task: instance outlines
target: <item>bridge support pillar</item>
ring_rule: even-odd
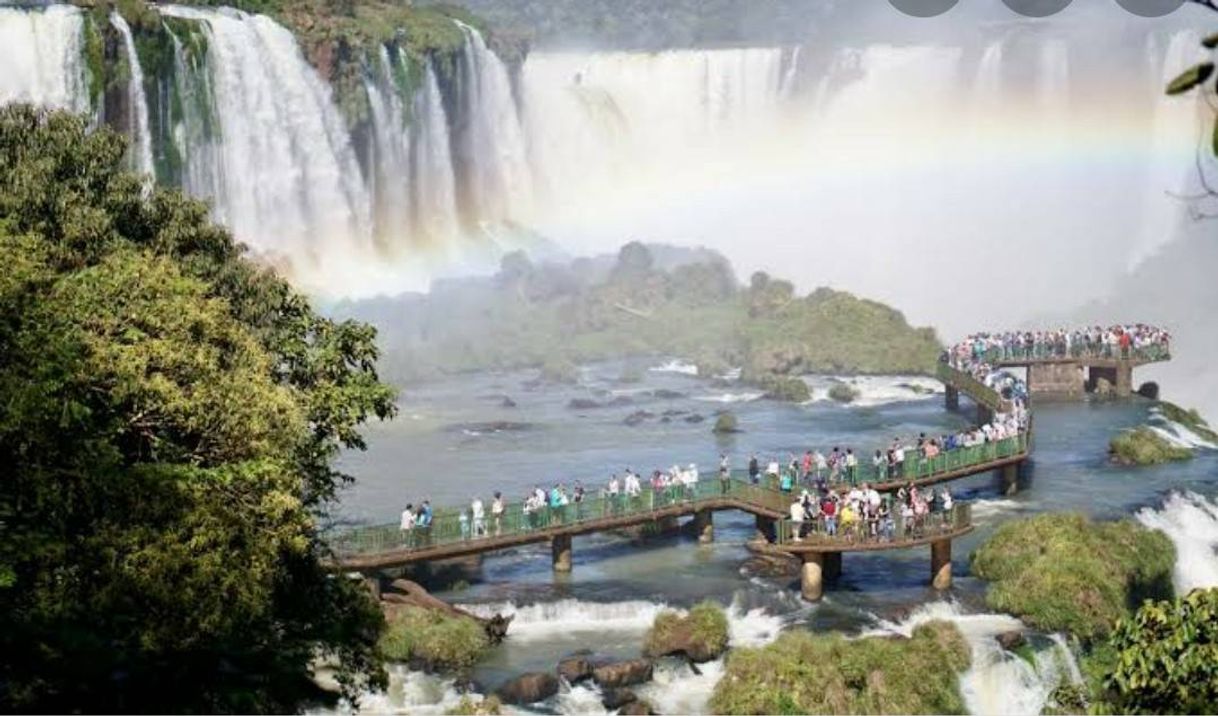
[[[829,552],[824,554],[824,576],[826,579],[833,580],[840,578],[842,571],[842,552]]]
[[[755,521],[756,529],[758,538],[773,542],[776,538],[775,526],[776,522],[773,518],[766,517],[759,515],[755,515]]]
[[[945,406],[947,410],[954,411],[959,409],[959,391],[955,387],[948,385],[945,390]]]
[[[699,543],[706,544],[714,541],[713,512],[707,509],[695,511],[693,522],[694,530],[698,538]]]
[[[1018,491],[1019,463],[1013,463],[1003,466],[1000,470],[1003,494],[1007,496],[1014,496]]]
[[[1118,365],[1116,369],[1115,393],[1118,398],[1126,398],[1131,397],[1133,391],[1132,384],[1132,367],[1130,363],[1126,361],[1121,361]]]
[[[931,542],[931,557],[932,587],[938,590],[945,590],[951,587],[952,582],[951,559],[951,542],[948,538]]]
[[[819,601],[823,594],[823,580],[824,554],[817,552],[809,552],[802,555],[801,579],[801,596],[808,601]]]
[[[572,571],[572,539],[570,535],[559,535],[552,538],[551,544],[552,550],[552,562],[554,571],[564,573]]]

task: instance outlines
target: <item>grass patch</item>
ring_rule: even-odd
[[[496,696],[490,696],[477,700],[468,695],[463,695],[457,705],[446,711],[447,716],[499,716],[502,712],[502,704]]]
[[[860,393],[856,388],[846,383],[840,382],[836,382],[829,388],[828,395],[832,400],[843,403],[850,403],[859,397]]]
[[[723,412],[717,416],[713,430],[715,434],[727,434],[734,433],[739,431],[738,420],[735,415],[730,412]]]
[[[482,626],[474,620],[466,617],[449,615],[437,611],[399,604],[387,614],[388,623],[387,628],[377,647],[386,660],[419,665],[429,670],[446,672],[465,671],[478,662],[490,646],[488,638]]]
[[[786,632],[769,646],[734,650],[728,658],[725,674],[715,688],[710,704],[713,713],[734,714],[958,714],[966,712],[958,686],[958,674],[970,664],[970,648],[955,626],[946,622],[930,622],[915,629],[911,639],[878,637],[849,640],[839,634],[815,635],[806,631]]]
[[[1118,620],[1147,598],[1159,598],[1171,595],[1171,573],[1176,550],[1167,536],[1127,520],[1116,522],[1094,522],[1078,513],[1052,513],[1004,523],[972,556],[972,573],[991,582],[986,595],[987,604],[994,609],[1014,614],[1038,629],[1067,632],[1089,643],[1106,636]]]
[[[712,600],[706,600],[692,607],[686,616],[671,610],[665,610],[658,614],[646,636],[644,646],[644,655],[656,657],[683,652],[695,661],[708,661],[721,655],[727,648],[729,637],[729,623],[726,614],[721,606]]]
[[[1109,450],[1110,459],[1119,464],[1130,466],[1147,466],[1191,459],[1195,455],[1191,449],[1174,445],[1161,435],[1149,427],[1142,426],[1120,433],[1110,441]]]

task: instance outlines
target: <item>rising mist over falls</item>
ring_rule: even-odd
[[[895,304],[916,323],[934,323],[948,339],[971,327],[1024,322],[1109,296],[1124,276],[1170,243],[1190,221],[1178,195],[1194,189],[1194,152],[1200,127],[1195,100],[1164,97],[1163,82],[1197,58],[1207,15],[1183,10],[1158,21],[1137,20],[1109,3],[1081,2],[1042,22],[971,9],[925,22],[899,16],[884,2],[867,5],[808,14],[805,43],[765,37],[755,46],[575,50],[557,41],[505,60],[477,29],[453,19],[465,39],[456,53],[412,58],[392,43],[362,59],[356,87],[331,87],[308,60],[292,33],[269,18],[223,9],[159,6],[171,58],[156,57],[117,13],[100,29],[85,12],[68,6],[0,9],[0,63],[0,97],[82,110],[132,137],[131,166],[212,202],[217,219],[310,291],[326,297],[357,297],[424,289],[434,277],[491,270],[505,250],[581,254],[611,250],[631,239],[702,245],[721,251],[745,274],[761,268],[793,279],[802,290],[826,284]],[[97,95],[86,44],[98,30],[117,33],[112,52],[129,67],[126,86]],[[1185,334],[1197,319],[1146,308],[1135,319],[1166,323]],[[950,266],[964,252],[999,290],[976,290],[976,276]]]

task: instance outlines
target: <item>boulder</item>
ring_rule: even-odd
[[[612,407],[618,407],[631,405],[635,402],[630,396],[616,396],[607,404]]]
[[[641,700],[636,700],[626,704],[620,708],[618,712],[620,716],[650,716],[655,713],[651,706],[647,701]]]
[[[626,417],[623,422],[629,426],[635,426],[647,420],[656,417],[653,413],[643,410],[639,410]]]
[[[573,410],[584,410],[597,409],[603,407],[602,404],[594,400],[586,398],[573,398],[568,403],[567,408]]]
[[[646,682],[652,678],[653,668],[652,661],[645,659],[634,659],[611,663],[596,667],[593,671],[593,680],[603,688],[614,688],[631,686]]]
[[[593,671],[592,663],[585,656],[571,656],[560,660],[557,666],[557,673],[560,678],[573,685],[592,677]]]
[[[500,404],[504,408],[516,408],[517,404],[512,398],[508,396],[504,396]]]
[[[1023,633],[1018,630],[1009,630],[996,635],[995,639],[1004,650],[1012,651],[1026,644],[1026,640]]]
[[[755,554],[744,562],[742,568],[748,575],[764,577],[792,577],[799,574],[801,566],[799,559],[783,554]]]
[[[683,418],[684,422],[694,424],[704,422],[706,418],[702,415],[698,414],[692,414]]]
[[[663,400],[670,400],[683,399],[687,395],[681,392],[667,389],[656,389],[652,394],[655,398]]]
[[[602,698],[602,703],[605,709],[612,711],[619,709],[629,704],[638,700],[636,694],[628,688],[608,688],[603,691]]]
[[[1137,394],[1151,400],[1159,400],[1160,390],[1159,385],[1153,381],[1149,381],[1141,384],[1137,390]]]
[[[559,688],[559,681],[554,675],[543,672],[533,672],[520,675],[500,686],[496,693],[503,702],[516,705],[527,705],[546,700],[556,694]]]
[[[1114,391],[1112,383],[1104,378],[1099,378],[1095,381],[1094,394],[1106,397],[1112,395]]]

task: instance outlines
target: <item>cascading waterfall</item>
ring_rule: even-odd
[[[128,132],[132,139],[130,151],[132,169],[144,176],[155,178],[155,171],[153,163],[152,138],[149,126],[149,110],[144,87],[144,76],[131,29],[126,21],[116,10],[110,14],[110,22],[119,33],[122,39],[129,70],[128,91]]]
[[[243,241],[285,263],[297,279],[313,289],[357,285],[360,267],[376,263],[371,244],[371,206],[345,125],[333,101],[331,90],[304,59],[291,32],[267,18],[231,10],[205,10],[166,5],[160,9],[165,15],[204,22],[208,39],[208,58],[216,115],[219,120],[220,152],[188,157],[187,162],[220,162],[210,173],[221,178],[214,200],[217,216]]]
[[[375,224],[374,233],[383,248],[396,248],[395,235],[409,231],[411,227],[412,205],[411,189],[413,184],[410,168],[411,148],[409,138],[409,119],[404,108],[387,47],[381,46],[377,59],[379,72],[365,79],[365,88],[369,101],[373,134],[373,153],[371,174],[369,178]]]
[[[185,45],[172,29],[166,28],[171,37],[174,50],[174,82],[179,104],[182,108],[180,119],[172,126],[172,135],[177,155],[187,159],[183,163],[180,181],[184,190],[195,196],[214,198],[221,196],[224,189],[224,181],[219,132],[219,119],[215,114],[214,96],[205,51],[196,44]]]
[[[44,8],[14,8],[0,7],[0,73],[0,101],[17,101],[82,112],[89,109],[86,72],[83,60],[83,24],[81,11],[73,6],[52,5]]]
[[[433,64],[429,59],[424,68],[423,85],[414,97],[411,176],[414,189],[414,209],[413,226],[428,246],[441,246],[459,233],[459,220],[456,201],[455,179],[447,118]]]
[[[1177,550],[1173,579],[1173,585],[1177,595],[1184,595],[1193,589],[1218,587],[1218,504],[1214,500],[1190,491],[1171,493],[1159,509],[1145,508],[1139,511],[1136,516],[1139,522],[1149,528],[1161,531],[1171,539]]]
[[[465,36],[465,47],[460,63],[461,115],[456,125],[456,154],[458,158],[458,189],[464,196],[462,211],[480,221],[525,220],[530,219],[532,208],[532,180],[523,132],[507,69],[499,57],[488,48],[482,35],[475,29],[463,23],[457,22]]]

